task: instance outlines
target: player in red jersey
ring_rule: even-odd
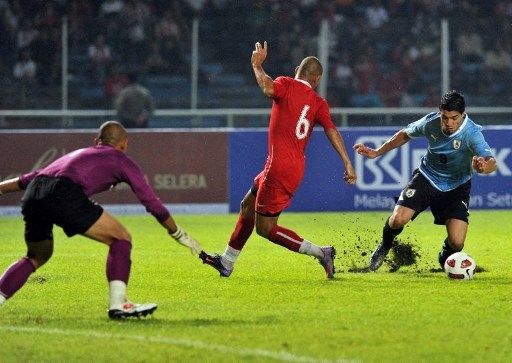
[[[331,119],[328,103],[313,90],[318,86],[322,73],[322,65],[316,57],[306,57],[296,69],[295,78],[281,76],[274,80],[263,70],[262,65],[267,55],[267,42],[262,45],[258,42],[252,54],[251,61],[255,76],[258,84],[266,96],[273,99],[268,138],[268,157],[263,171],[255,178],[251,189],[242,200],[239,218],[224,253],[220,255],[211,255],[203,252],[200,256],[204,262],[217,269],[221,276],[228,277],[232,272],[234,264],[255,226],[258,234],[277,244],[296,252],[316,257],[324,268],[328,278],[333,278],[335,273],[334,264],[335,250],[333,246],[320,247],[301,237],[294,232],[277,224],[280,213],[290,205],[291,199],[303,178],[305,166],[305,149],[314,126],[317,122],[323,127],[327,137],[345,165],[344,180],[351,185],[356,183],[356,174],[349,158],[342,138]]]

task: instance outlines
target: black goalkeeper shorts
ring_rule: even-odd
[[[412,219],[416,218],[416,216],[429,207],[434,217],[434,223],[440,225],[444,225],[448,219],[456,219],[464,221],[468,224],[468,212],[471,186],[471,180],[452,190],[444,192],[434,188],[428,180],[416,169],[411,180],[401,193],[397,204],[415,210],[415,213]]]
[[[52,229],[54,224],[61,226],[68,237],[78,234],[83,234],[98,220],[103,212],[103,208],[99,205],[92,201],[85,195],[81,186],[66,178],[42,176],[39,176],[30,182],[22,198],[21,205],[25,223],[25,240],[28,242],[36,242],[44,240],[53,239]]]

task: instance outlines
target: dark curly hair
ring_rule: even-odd
[[[462,114],[465,110],[465,100],[462,92],[455,90],[451,90],[444,94],[441,100],[439,107],[440,110],[451,111],[456,111]]]

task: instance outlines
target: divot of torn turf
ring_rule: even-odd
[[[409,242],[396,241],[393,245],[390,259],[386,261],[390,268],[390,272],[394,272],[398,271],[401,267],[406,266],[411,266],[416,265],[419,257],[422,257],[418,251],[418,247]]]

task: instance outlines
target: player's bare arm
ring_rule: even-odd
[[[359,143],[354,145],[353,149],[359,154],[370,159],[373,159],[382,155],[386,153],[407,143],[411,139],[403,129],[396,133],[389,139],[377,149],[373,149],[363,144]]]
[[[273,97],[274,93],[273,79],[267,75],[262,66],[262,65],[266,58],[268,48],[266,40],[262,46],[260,42],[256,42],[255,46],[255,50],[253,50],[251,58],[251,62],[255,76],[257,82],[264,94],[268,97]]]
[[[20,191],[21,189],[19,185],[19,179],[17,176],[16,178],[8,179],[1,182],[0,183],[0,195],[13,192]]]
[[[497,170],[497,164],[495,158],[491,157],[474,156],[472,159],[472,164],[473,168],[477,173],[488,174],[493,172]]]
[[[347,183],[351,184],[355,184],[357,180],[356,174],[350,159],[346,150],[344,142],[338,130],[333,128],[325,130],[326,135],[332,145],[339,155],[343,162],[345,166],[344,179]]]

